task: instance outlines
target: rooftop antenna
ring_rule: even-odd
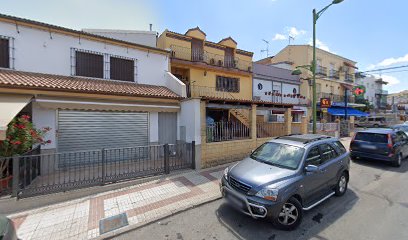
[[[261,49],[261,53],[266,52],[266,57],[269,57],[269,41],[268,41],[264,39],[261,40],[264,41],[266,44],[266,49],[262,50]]]
[[[295,38],[293,36],[289,35],[288,39],[289,43],[289,46],[291,44],[291,40],[295,41]]]

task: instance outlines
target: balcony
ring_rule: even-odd
[[[236,99],[233,94],[238,94],[236,93],[229,92],[223,91],[217,91],[215,87],[200,86],[192,85],[188,85],[187,88],[187,96],[190,98],[195,97],[201,97],[199,98],[205,97],[223,99]]]
[[[377,89],[375,91],[376,96],[377,95],[388,95],[388,91],[387,90]]]
[[[345,73],[345,81],[348,82],[354,82],[354,78],[353,74],[351,74]]]
[[[319,75],[323,76],[327,76],[327,68],[322,66],[317,66],[316,69],[316,74]]]
[[[338,95],[330,93],[326,93],[320,92],[321,93],[317,93],[317,95],[318,99],[323,98],[330,98],[331,100],[331,102],[339,102],[343,103],[345,100],[345,96],[343,95]],[[355,103],[355,97],[349,95],[347,101],[349,103]]]
[[[339,71],[332,69],[329,71],[329,78],[334,79],[339,79]]]
[[[175,59],[197,62],[201,62],[213,66],[228,68],[237,69],[243,71],[252,72],[252,62],[243,60],[237,57],[225,57],[225,55],[221,55],[208,52],[209,51],[204,51],[200,49],[193,49],[176,45],[171,45],[171,57]]]

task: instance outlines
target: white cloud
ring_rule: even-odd
[[[295,27],[289,27],[285,30],[288,32],[289,36],[294,37],[295,37],[306,34],[307,32],[304,30],[300,30]]]
[[[278,34],[275,34],[274,38],[272,39],[273,41],[280,40],[278,41],[283,40],[287,40],[287,37],[285,35],[277,33]]]
[[[380,67],[387,67],[392,65],[404,63],[408,63],[408,54],[405,55],[401,57],[393,57],[385,59],[382,61],[376,64],[370,64],[367,68],[367,70],[371,70]]]
[[[331,51],[327,44],[323,42],[318,39],[316,39],[316,47],[320,49],[325,50],[325,51],[335,53]],[[308,44],[310,45],[313,45],[313,42],[311,38]]]
[[[381,75],[381,76],[377,74],[372,74],[377,78],[381,78],[386,82],[388,82],[387,86],[390,86],[400,84],[400,80],[393,76],[387,75]]]

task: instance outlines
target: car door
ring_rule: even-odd
[[[322,156],[322,160],[320,168],[327,184],[327,188],[329,188],[334,185],[337,181],[337,175],[339,168],[343,162],[343,160],[339,153],[337,152],[333,146],[328,143],[320,144],[320,148]]]
[[[305,200],[306,203],[312,202],[320,196],[322,191],[326,188],[326,184],[324,175],[320,170],[317,172],[305,172],[303,184],[303,188]],[[310,165],[314,165],[320,168],[321,162],[321,154],[320,149],[318,145],[310,148],[306,156],[305,164],[304,166]]]
[[[402,137],[402,131],[396,131],[393,135],[392,133],[392,137],[394,152],[397,154],[401,153],[403,156],[407,156],[406,155],[404,143]]]
[[[397,134],[399,134],[401,143],[401,150],[403,154],[403,158],[404,157],[408,156],[408,138],[407,134],[403,131],[398,131]]]

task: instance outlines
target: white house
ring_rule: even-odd
[[[41,149],[48,151],[72,151],[96,149],[107,147],[121,147],[147,145],[153,143],[173,143],[180,139],[180,128],[184,133],[185,126],[180,126],[181,99],[186,96],[185,85],[169,72],[169,52],[152,46],[116,39],[6,15],[0,15],[0,113],[0,136],[4,139],[8,123],[19,113],[31,114],[36,128],[49,127],[53,129],[45,136],[52,142]]]

